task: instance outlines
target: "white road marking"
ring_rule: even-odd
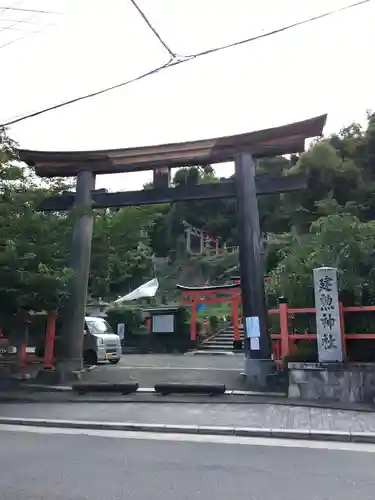
[[[348,443],[321,441],[295,440],[267,438],[227,436],[197,435],[191,435],[174,433],[166,434],[146,432],[120,431],[81,429],[74,429],[26,426],[8,425],[0,426],[0,432],[22,432],[48,435],[82,435],[96,437],[101,437],[119,439],[131,439],[182,442],[233,444],[241,445],[296,448],[323,449],[338,451],[343,451],[375,453],[375,444]]]

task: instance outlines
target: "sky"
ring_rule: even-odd
[[[375,46],[375,1],[315,22],[257,41],[189,62],[114,91],[19,123],[9,128],[9,134],[23,148],[45,150],[74,150],[120,148],[183,141],[235,134],[284,124],[327,113],[326,135],[354,121],[364,122],[366,109],[375,109],[373,83],[369,70]],[[0,49],[2,66],[0,124],[21,115],[130,79],[168,61],[169,56],[144,22],[129,0],[0,0]],[[349,4],[352,0],[137,0],[139,4],[162,37],[177,54],[185,55],[259,34]],[[119,191],[139,188],[151,179],[151,173],[98,175],[97,186]],[[220,176],[232,174],[233,164],[224,164],[215,169]],[[28,12],[16,9],[55,11],[51,13]]]

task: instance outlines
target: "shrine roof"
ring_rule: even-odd
[[[88,151],[37,151],[22,149],[18,150],[19,158],[30,166],[34,167],[37,175],[44,177],[52,177],[57,176],[64,177],[75,176],[79,170],[89,170],[99,174],[112,173],[131,172],[164,168],[172,168],[232,161],[237,153],[244,151],[249,151],[257,158],[304,152],[305,139],[321,135],[328,115],[322,115],[310,119],[278,127],[270,128],[237,135],[177,143],[131,148]]]

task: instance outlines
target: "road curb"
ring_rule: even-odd
[[[45,386],[24,386],[17,389],[0,390],[0,403],[6,404],[19,403],[88,403],[106,403],[111,404],[144,403],[161,404],[168,403],[181,404],[242,405],[246,404],[253,405],[265,405],[286,406],[296,408],[312,408],[367,413],[375,414],[375,406],[371,404],[344,404],[336,402],[326,402],[319,400],[310,400],[288,399],[283,393],[258,393],[249,391],[229,390],[225,394],[217,396],[191,395],[176,395],[164,396],[156,394],[152,388],[140,388],[131,395],[108,395],[88,394],[82,395],[74,394],[70,386],[57,386],[53,388]]]
[[[227,396],[257,396],[281,398],[285,398],[285,393],[279,392],[264,392],[245,390],[230,389],[226,389],[224,393]],[[69,393],[73,392],[73,386],[58,386],[54,385],[34,384],[26,384],[21,387],[24,389],[30,389],[42,392],[46,392]],[[140,387],[133,393],[144,394],[150,394],[156,395],[157,391],[152,387]],[[194,384],[180,384],[183,385],[196,385]],[[117,384],[111,384],[114,385],[119,385]]]
[[[375,444],[375,432],[350,432],[323,430],[254,428],[248,427],[210,426],[181,425],[173,424],[156,424],[125,422],[109,422],[87,421],[46,419],[26,418],[10,418],[0,417],[0,425],[11,425],[55,428],[76,429],[99,430],[126,431],[160,433],[171,433],[195,435],[207,435],[269,438],[286,439],[345,442],[364,443]]]

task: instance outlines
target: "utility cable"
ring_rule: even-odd
[[[217,47],[200,52],[186,57],[189,58],[194,58],[214,53],[223,50],[239,46],[254,41],[287,31],[296,27],[329,17],[331,16],[345,11],[362,5],[370,2],[373,0],[361,0],[357,2],[340,8],[339,8],[302,20],[268,32],[253,37]]]
[[[135,0],[130,0],[130,1],[134,7],[136,9],[143,19],[155,36],[162,45],[165,48],[172,58],[176,58],[176,55],[161,37],[157,30],[155,29],[145,14],[141,9]]]
[[[261,39],[281,33],[299,26],[319,20],[364,4],[371,2],[373,0],[362,0],[357,2],[328,12],[293,23],[253,37],[203,51],[192,55],[184,56],[184,59],[175,59],[173,56],[168,62],[134,78],[114,85],[94,92],[83,95],[37,111],[8,121],[0,125],[0,129],[40,115],[50,111],[55,110],[80,101],[95,97],[143,79],[149,76],[156,74],[165,69],[176,66],[201,57],[217,52],[252,42]]]
[[[93,97],[97,96],[110,91],[140,80],[157,73],[163,69],[167,68],[171,62],[169,60],[167,63],[142,74],[130,80],[112,86],[83,96],[59,103],[59,104],[46,108],[40,110],[25,116],[21,117],[0,125],[0,129],[19,122],[29,118],[35,117],[49,111],[55,110],[65,106],[71,104]]]
[[[29,13],[49,14],[54,14],[54,15],[58,14],[62,14],[60,12],[43,10],[29,9],[21,8],[6,6],[0,6],[0,10],[7,11],[30,12]]]

